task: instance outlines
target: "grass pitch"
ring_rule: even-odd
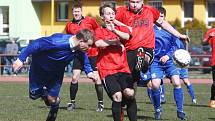
[[[28,83],[10,83],[0,82],[0,121],[45,121],[47,115],[49,110],[48,108],[44,106],[43,102],[39,100],[33,101],[28,98]],[[76,102],[78,108],[74,111],[66,111],[67,102],[69,102],[69,84],[67,83],[62,86],[61,92],[61,100],[60,109],[58,113],[57,121],[112,121],[111,110],[111,102],[104,91],[104,96],[105,110],[102,112],[97,112],[95,111],[97,104],[97,100],[94,87],[94,84],[79,84],[79,90],[77,95]],[[202,85],[194,85],[194,87],[198,103],[198,105],[192,105],[191,100],[189,96],[185,87],[184,88],[185,102],[184,106],[184,110],[186,114],[189,121],[215,121],[215,110],[208,107],[209,100],[210,94],[210,85],[206,85],[200,84]],[[138,115],[138,121],[153,121],[154,114],[152,104],[150,103],[146,92],[146,88],[139,87],[137,95]],[[175,121],[179,120],[176,116],[176,108],[173,96],[173,88],[170,84],[165,84],[166,88],[166,97],[167,103],[162,106],[163,110],[162,117],[163,121]],[[124,121],[128,121],[127,115]]]

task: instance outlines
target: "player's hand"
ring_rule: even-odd
[[[92,72],[88,73],[87,76],[88,78],[93,80],[93,82],[96,82],[98,79],[96,75]]]
[[[190,38],[186,35],[180,35],[179,37],[183,40],[188,42],[189,43],[190,42]]]
[[[120,44],[121,49],[122,47],[122,52],[125,51],[125,46],[122,44]]]
[[[214,37],[215,36],[215,32],[213,32],[209,34],[210,37]]]
[[[163,56],[160,58],[160,61],[164,64],[169,60],[169,56],[167,55]]]
[[[15,72],[16,72],[23,66],[23,62],[18,59],[15,61],[14,61],[12,66]]]

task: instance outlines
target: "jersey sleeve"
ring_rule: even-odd
[[[103,41],[103,36],[104,36],[100,28],[99,28],[95,30],[95,41],[101,40],[102,39]]]
[[[84,58],[83,69],[85,71],[86,75],[91,72],[93,72],[93,70],[90,63],[89,59],[86,53],[82,53]]]
[[[82,28],[76,24],[71,23],[73,22],[68,22],[65,29],[67,34],[75,34]]]
[[[67,39],[57,38],[56,37],[56,41],[54,40],[52,36],[48,37],[46,37],[40,38],[36,40],[35,40],[31,43],[20,53],[19,58],[23,63],[29,55],[39,53],[43,51],[54,50],[52,49],[63,50],[68,50],[72,49],[70,47],[69,41]]]
[[[118,9],[117,7],[117,10],[115,18],[116,19],[121,22],[123,22],[123,18],[125,13],[123,9],[123,7],[119,7]]]
[[[92,26],[92,27],[94,31],[99,27],[99,25],[94,18],[89,19],[92,21],[90,21]]]
[[[150,6],[149,9],[152,13],[153,14],[153,18],[154,20],[153,21],[155,22],[159,19],[160,13],[156,8]]]
[[[204,39],[208,41],[206,42],[210,42],[210,40],[209,36],[211,32],[210,30],[206,32],[204,36]]]
[[[131,33],[128,27],[124,26],[119,26],[119,30],[123,32],[128,33],[130,36],[131,34]]]

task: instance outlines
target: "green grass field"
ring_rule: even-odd
[[[24,83],[10,83],[0,82],[0,121],[45,121],[47,114],[49,110],[48,108],[44,106],[43,102],[39,100],[33,101],[28,98],[28,84]],[[104,92],[105,110],[102,112],[95,112],[97,101],[96,96],[93,84],[79,84],[79,90],[77,95],[76,102],[78,107],[75,111],[71,112],[66,110],[67,103],[69,100],[69,83],[63,85],[61,92],[61,100],[60,109],[58,113],[57,121],[112,121],[111,111],[110,106],[111,108],[111,102],[107,96]],[[195,90],[198,101],[198,105],[192,105],[191,100],[185,88],[184,87],[185,97],[185,101],[184,110],[186,113],[189,121],[215,121],[215,109],[208,108],[208,104],[210,95],[210,85],[204,85],[194,85]],[[138,121],[152,121],[154,116],[153,115],[153,107],[148,98],[146,92],[146,88],[138,88],[137,98],[138,112]],[[162,115],[163,121],[174,121],[178,120],[176,117],[176,107],[174,102],[172,90],[172,86],[166,83],[166,91],[167,103],[163,105],[163,113]],[[128,121],[128,118],[126,116],[125,121]]]

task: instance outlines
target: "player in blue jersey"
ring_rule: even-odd
[[[189,77],[188,73],[188,69],[186,68],[180,68],[180,79],[183,80],[184,84],[187,86],[187,90],[192,100],[193,105],[194,104],[197,104],[197,99],[196,99],[193,87],[188,78]],[[179,40],[176,41],[176,45],[174,49],[174,50],[181,49],[185,49],[186,51],[186,46],[188,46],[186,42]]]
[[[150,69],[151,73],[152,81],[152,97],[155,113],[154,112],[155,119],[161,119],[161,114],[162,110],[160,98],[160,87],[161,81],[164,77],[164,74],[171,78],[172,83],[173,81],[174,89],[174,98],[176,103],[177,109],[177,117],[182,120],[186,120],[185,114],[183,111],[183,102],[184,96],[179,77],[179,71],[173,62],[172,58],[173,50],[173,46],[177,37],[176,37],[164,30],[160,27],[156,25],[154,26],[155,36],[155,57]],[[159,8],[160,14],[160,19],[161,21],[165,18],[166,13],[165,9],[161,8]]]
[[[88,49],[93,43],[93,35],[88,29],[84,29],[79,31],[76,35],[70,35],[58,33],[48,37],[44,37],[37,39],[27,46],[25,50],[20,54],[17,60],[13,64],[14,71],[18,71],[22,66],[28,56],[32,55],[32,62],[30,66],[29,77],[29,97],[34,100],[41,98],[43,99],[46,105],[51,106],[49,113],[47,117],[46,121],[55,121],[59,107],[60,100],[59,95],[60,90],[63,80],[65,67],[77,56],[81,54],[85,56],[84,63],[84,68],[86,73],[89,78],[96,80],[96,76],[94,74],[86,54],[84,52],[88,50]]]

